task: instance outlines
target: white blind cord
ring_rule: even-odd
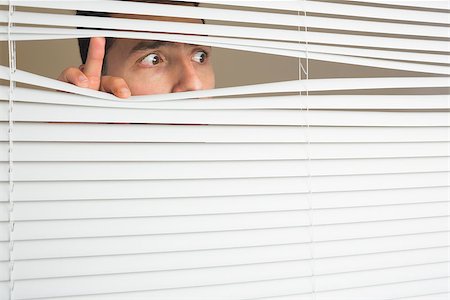
[[[305,22],[304,26],[305,30],[305,67],[299,57],[299,72],[298,77],[301,82],[304,73],[307,84],[305,86],[305,94],[299,93],[301,99],[304,105],[300,107],[303,112],[303,106],[305,107],[305,113],[301,113],[304,119],[304,135],[306,142],[306,155],[307,157],[305,166],[307,174],[307,189],[308,191],[306,196],[308,208],[308,222],[309,248],[310,256],[309,265],[311,272],[311,286],[313,298],[315,300],[316,296],[315,269],[314,237],[313,226],[313,208],[311,196],[312,192],[311,180],[312,182],[310,165],[311,159],[308,115],[309,111],[308,100],[309,93],[308,88],[309,70],[308,47],[308,39],[307,37],[308,27],[306,23],[306,11],[305,0],[300,0],[300,4],[299,9],[301,6],[305,18]],[[300,18],[300,8],[298,11],[298,15]],[[300,26],[298,26],[298,30],[300,31]],[[303,96],[306,96],[305,100]]]
[[[8,170],[9,186],[9,255],[9,273],[10,295],[10,299],[13,299],[14,285],[14,233],[15,222],[14,221],[14,201],[13,194],[14,190],[13,173],[13,139],[12,135],[13,131],[13,120],[12,115],[13,111],[14,95],[15,86],[14,75],[16,68],[16,46],[15,42],[11,37],[11,33],[13,24],[12,19],[15,8],[11,0],[9,2],[8,27],[7,35],[8,34],[9,67],[9,97],[8,118],[9,122],[8,131],[8,156],[9,166]]]

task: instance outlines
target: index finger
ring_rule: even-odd
[[[100,87],[102,72],[103,61],[105,53],[105,44],[106,42],[104,37],[94,37],[90,39],[89,49],[87,57],[83,72],[89,80],[89,88],[98,90]]]

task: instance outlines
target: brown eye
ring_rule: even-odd
[[[152,66],[159,64],[161,61],[161,57],[159,55],[152,53],[148,55],[141,61],[141,63]]]
[[[207,57],[207,53],[204,51],[200,51],[196,52],[192,58],[192,60],[196,62],[201,64],[205,62]]]

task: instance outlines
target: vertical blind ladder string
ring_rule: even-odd
[[[313,209],[311,197],[312,192],[311,181],[311,173],[310,164],[311,160],[310,147],[309,126],[308,117],[309,110],[308,101],[309,92],[308,91],[309,67],[308,50],[307,25],[305,20],[304,29],[305,27],[305,60],[306,70],[300,58],[298,59],[299,65],[299,71],[298,75],[299,81],[301,81],[303,72],[307,83],[305,89],[306,102],[301,101],[305,104],[305,111],[303,111],[303,104],[301,107],[301,112],[305,122],[304,135],[306,142],[306,155],[307,157],[305,167],[306,165],[307,179],[307,188],[308,190],[306,196],[308,208],[308,223],[309,247],[308,247],[310,255],[309,265],[311,273],[311,287],[313,300],[317,299],[316,298],[315,267],[314,239],[313,226]],[[300,8],[302,8],[304,16],[306,17],[305,2],[307,0],[300,0],[299,10],[297,11],[297,15],[300,16]],[[302,92],[299,92],[300,99],[303,100]],[[300,26],[298,26],[298,31],[300,31]]]
[[[8,111],[8,160],[9,166],[8,171],[9,195],[8,193],[9,207],[8,215],[9,225],[9,289],[9,298],[13,300],[14,286],[14,229],[15,225],[14,218],[14,201],[13,194],[14,190],[13,173],[13,119],[12,119],[15,83],[13,79],[16,68],[16,43],[11,37],[11,33],[13,24],[12,19],[15,8],[11,0],[10,0],[8,7],[9,12],[8,15],[8,32],[7,30],[8,40],[9,66],[9,88]]]

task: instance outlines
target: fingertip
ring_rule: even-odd
[[[129,89],[127,88],[121,88],[120,90],[119,88],[118,95],[115,95],[121,98],[129,98],[131,95],[131,93]]]
[[[93,37],[91,38],[91,42],[94,41],[92,42],[102,43],[106,42],[106,41],[105,37]]]

